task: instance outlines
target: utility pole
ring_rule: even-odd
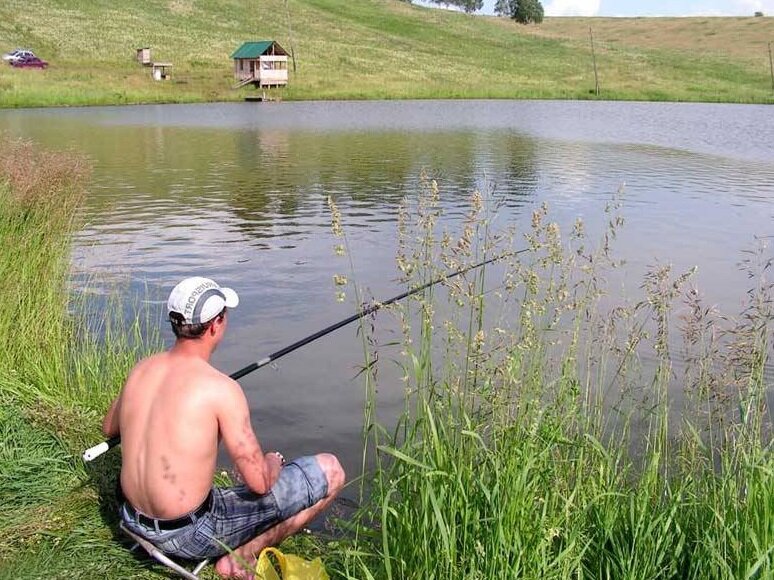
[[[772,56],[772,43],[770,40],[768,43],[768,48],[770,64],[770,70],[772,86],[772,92],[774,92],[774,59]]]
[[[288,29],[289,43],[291,58],[293,66],[293,71],[295,75],[297,69],[293,42],[292,29],[289,8],[288,4],[288,0],[284,1],[286,12],[286,16]]]
[[[600,88],[599,84],[597,67],[595,53],[593,34],[591,26],[589,26],[589,33],[593,64],[594,73],[595,81],[595,93],[598,97],[600,93]]]

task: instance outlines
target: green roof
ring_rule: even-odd
[[[257,58],[265,53],[275,42],[271,40],[266,41],[252,41],[243,43],[231,56],[232,59],[244,59]]]

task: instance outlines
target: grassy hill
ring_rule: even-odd
[[[0,66],[0,106],[195,101],[241,99],[245,91],[234,91],[230,54],[244,39],[275,39],[295,52],[297,68],[284,99],[385,98],[593,98],[594,81],[587,27],[594,27],[602,99],[621,99],[774,102],[766,42],[774,38],[774,18],[663,18],[621,19],[552,18],[537,26],[521,26],[509,20],[422,8],[394,0],[288,0],[287,9],[284,0],[147,0],[140,2],[53,0],[7,0],[0,5],[0,50],[29,46],[52,64],[46,72]],[[154,59],[174,63],[171,81],[155,82],[134,60],[136,47],[152,46]]]

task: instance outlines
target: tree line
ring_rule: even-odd
[[[508,17],[512,18],[518,22],[525,24],[542,22],[544,14],[543,6],[539,0],[496,0],[494,11],[499,16]],[[433,3],[443,5],[449,7],[455,7],[467,13],[473,13],[482,9],[484,0],[429,0]],[[410,3],[413,0],[404,0]]]

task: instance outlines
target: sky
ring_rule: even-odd
[[[751,16],[757,11],[761,11],[768,16],[774,16],[774,0],[542,0],[546,16]],[[493,13],[495,0],[484,0],[483,13]]]

